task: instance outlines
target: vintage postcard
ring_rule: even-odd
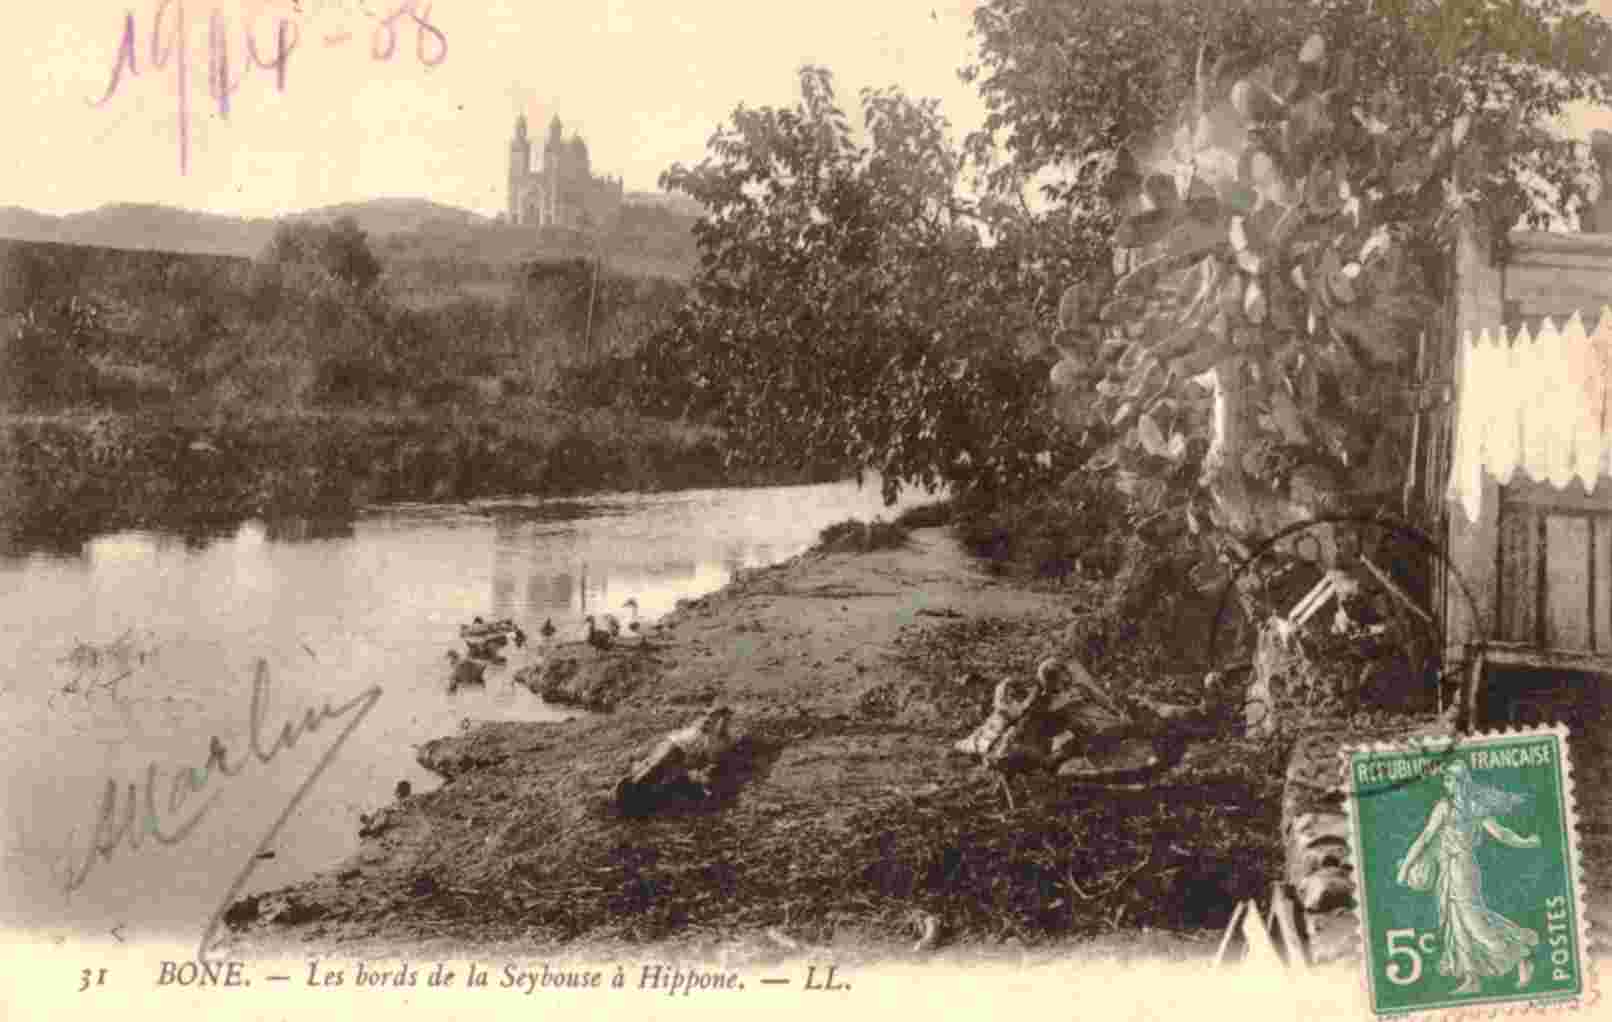
[[[0,729],[0,1015],[31,1018],[130,1010],[140,1017],[768,1014],[1335,1017],[1552,1011],[1609,1014],[1596,974],[1612,888],[1612,0],[834,0],[798,7],[664,0],[71,0],[11,12],[0,67],[12,132],[0,170]]]

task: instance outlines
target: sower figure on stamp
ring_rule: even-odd
[[[1527,798],[1474,782],[1465,763],[1451,762],[1442,774],[1446,797],[1436,803],[1425,826],[1400,863],[1396,877],[1400,884],[1422,891],[1434,891],[1439,911],[1442,951],[1438,965],[1439,974],[1461,979],[1455,994],[1479,994],[1483,977],[1499,977],[1516,968],[1518,989],[1526,986],[1533,974],[1532,953],[1539,940],[1538,932],[1515,924],[1487,906],[1475,850],[1483,831],[1509,848],[1528,849],[1541,847],[1538,835],[1522,837],[1493,818],[1517,809]]]

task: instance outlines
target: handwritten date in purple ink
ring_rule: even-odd
[[[291,56],[302,42],[301,26],[296,17],[274,16],[264,33],[261,16],[235,24],[217,7],[210,9],[202,26],[206,33],[199,50],[192,50],[192,23],[184,0],[159,0],[144,26],[134,10],[126,10],[108,82],[100,98],[89,101],[95,108],[107,105],[123,88],[126,79],[138,78],[143,70],[172,71],[176,99],[180,173],[187,174],[190,160],[191,80],[193,53],[202,57],[207,98],[221,120],[230,117],[232,99],[254,72],[271,72],[277,92],[287,89]],[[400,36],[413,28],[416,58],[422,67],[433,68],[445,61],[449,47],[445,33],[431,21],[431,0],[405,0],[386,15],[368,15],[375,21],[368,50],[373,61],[390,62],[399,49]],[[325,34],[325,45],[338,45],[352,38],[351,32]]]

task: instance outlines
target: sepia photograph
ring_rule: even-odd
[[[470,4],[457,0],[70,0],[13,11],[0,70],[14,132],[0,167],[0,891],[0,1014],[20,1019],[119,1010],[160,1019],[559,1014],[568,1017],[752,1016],[1485,1018],[1514,1013],[1612,1017],[1599,977],[1612,899],[1612,0],[831,0],[802,7],[717,0]]]

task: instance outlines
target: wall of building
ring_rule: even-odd
[[[1522,326],[1534,334],[1547,316],[1559,327],[1577,313],[1592,331],[1600,321],[1603,307],[1612,306],[1612,234],[1513,232],[1509,262],[1502,268],[1488,259],[1488,246],[1470,234],[1463,238],[1458,258],[1454,306],[1448,335],[1439,339],[1437,363],[1453,381],[1453,396],[1458,402],[1463,390],[1457,344],[1462,334],[1503,331],[1513,337]],[[1485,472],[1478,518],[1471,522],[1461,509],[1446,507],[1448,552],[1459,581],[1451,580],[1444,593],[1447,663],[1459,661],[1468,643],[1481,638],[1518,638],[1514,618],[1529,611],[1516,601],[1532,591],[1516,584],[1506,586],[1504,576],[1520,570],[1506,549],[1532,550],[1528,544],[1511,543],[1503,547],[1502,529],[1538,519],[1551,524],[1543,509],[1612,516],[1612,485],[1605,479],[1588,495],[1577,484],[1562,492],[1524,478],[1505,490]],[[1584,571],[1543,573],[1540,584],[1550,587],[1579,587],[1612,581],[1612,542],[1601,543],[1595,558],[1608,559],[1607,571],[1597,571],[1592,563]],[[1502,504],[1522,500],[1541,509],[1540,515],[1514,514],[1512,526],[1503,523]],[[1580,594],[1566,592],[1534,594],[1546,606],[1577,601]],[[1432,481],[1447,482],[1448,462],[1432,466]],[[1439,421],[1447,448],[1454,415],[1444,414]],[[1599,597],[1604,604],[1612,593],[1602,592]]]

